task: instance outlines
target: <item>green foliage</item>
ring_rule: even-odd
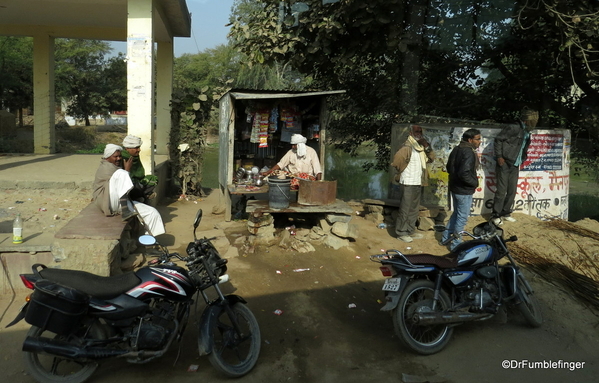
[[[200,89],[207,86],[210,87],[220,86],[236,78],[239,66],[238,53],[228,45],[220,45],[213,49],[208,49],[198,54],[185,54],[175,59],[174,74],[174,89],[196,88]]]
[[[127,68],[125,56],[120,52],[117,56],[113,56],[106,60],[103,66],[101,82],[101,87],[103,90],[103,95],[105,107],[108,112],[117,111],[122,111],[127,110]]]
[[[173,160],[175,177],[179,180],[182,194],[192,194],[201,195],[203,157],[208,133],[218,134],[219,116],[218,99],[232,88],[271,89],[302,89],[310,79],[302,76],[288,65],[274,64],[270,66],[264,65],[254,65],[250,67],[243,64],[247,59],[230,45],[220,45],[213,49],[208,49],[201,53],[193,55],[187,54],[175,59],[174,74],[174,93],[172,103],[171,156]],[[180,143],[188,148],[182,152],[179,148]],[[216,172],[216,168],[210,170]]]
[[[343,149],[353,153],[363,140],[376,142],[379,168],[387,166],[391,124],[399,122],[423,122],[430,115],[469,120],[514,121],[525,106],[540,111],[539,126],[550,126],[590,132],[595,139],[599,138],[599,52],[596,48],[599,22],[599,3],[580,0],[509,1],[505,0],[451,0],[442,2],[422,0],[374,0],[370,1],[344,0],[326,5],[319,0],[303,0],[308,9],[298,13],[298,2],[236,0],[230,36],[236,47],[253,63],[287,63],[315,79],[314,85],[323,89],[346,89],[347,93],[333,104],[332,134]]]
[[[122,55],[109,59],[104,57],[112,50],[107,42],[95,40],[56,39],[56,94],[58,98],[67,100],[68,104],[66,112],[70,115],[79,118],[85,119],[86,126],[90,126],[89,115],[106,115],[112,110],[126,110],[126,66]]]
[[[205,87],[200,90],[196,89],[185,89],[176,91],[171,102],[171,120],[170,155],[173,165],[173,173],[178,180],[182,195],[203,195],[201,183],[203,178],[202,174],[204,154],[208,129],[208,122],[214,109],[218,109],[218,100],[226,92],[226,88],[215,88]]]
[[[100,144],[96,144],[96,146],[94,148],[90,149],[85,149],[77,150],[76,153],[79,154],[103,154],[106,146],[107,145],[102,143]]]
[[[57,39],[55,46],[56,97],[59,103],[62,98],[68,101],[67,114],[87,120],[85,125],[89,125],[88,115],[105,115],[112,110],[126,110],[127,99],[126,90],[126,65],[122,54],[108,59],[104,56],[112,50],[108,43],[94,40]],[[26,37],[0,37],[0,100],[3,106],[13,112],[23,108],[32,107],[33,101],[33,39]]]
[[[275,90],[280,89],[297,90],[302,89],[309,83],[310,79],[303,76],[293,69],[290,65],[274,62],[269,65],[245,65],[248,60],[246,56],[239,52],[231,45],[220,45],[213,49],[208,49],[196,55],[185,54],[175,59],[174,76],[174,89],[190,88],[217,87],[226,85],[232,88]]]
[[[569,194],[568,217],[568,221],[574,222],[585,218],[589,218],[595,220],[599,220],[599,213],[597,213],[597,208],[599,205],[599,196],[595,195],[583,194]]]
[[[22,108],[32,107],[33,99],[33,38],[25,37],[1,36],[0,39],[0,103],[9,110],[14,112]]]
[[[577,178],[597,183],[599,180],[599,169],[597,165],[599,162],[599,158],[590,154],[584,153],[573,148],[571,151],[571,170],[572,176],[579,177]]]

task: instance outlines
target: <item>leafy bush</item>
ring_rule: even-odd
[[[203,179],[202,172],[210,119],[213,111],[218,109],[218,101],[225,92],[225,88],[215,88],[205,87],[200,90],[189,89],[176,91],[171,102],[171,120],[170,157],[172,162],[174,179],[178,181],[181,194],[188,195],[203,195],[201,183]]]

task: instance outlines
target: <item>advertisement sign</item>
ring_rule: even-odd
[[[568,220],[568,210],[569,178],[571,138],[570,131],[566,129],[545,130],[535,128],[531,133],[531,143],[528,150],[528,158],[521,166],[513,211],[541,218],[555,217]],[[494,195],[496,191],[494,140],[501,130],[500,126],[442,126],[438,125],[428,126],[423,124],[424,135],[431,145],[436,154],[436,158],[429,166],[429,186],[425,187],[421,204],[425,206],[439,206],[450,207],[448,196],[448,176],[445,165],[452,149],[459,143],[464,132],[473,127],[480,130],[483,140],[477,151],[480,162],[478,171],[479,185],[474,194],[471,215],[491,214]],[[404,132],[399,135],[401,142],[405,141],[407,125],[400,125]]]

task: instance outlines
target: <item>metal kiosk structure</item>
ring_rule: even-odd
[[[229,222],[232,216],[231,195],[254,195],[256,199],[263,199],[268,192],[268,185],[250,187],[246,184],[234,182],[236,169],[243,168],[274,166],[278,161],[291,147],[289,140],[291,134],[299,133],[308,138],[307,144],[316,150],[320,158],[324,179],[326,170],[323,161],[325,154],[325,143],[328,119],[327,96],[344,93],[344,90],[303,92],[240,90],[232,90],[222,96],[219,102],[220,113],[219,128],[219,188],[226,207],[225,218]],[[266,139],[263,132],[260,139],[256,137],[256,119],[263,117],[268,125],[266,114],[271,121]]]

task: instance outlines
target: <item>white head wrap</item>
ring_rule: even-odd
[[[124,139],[122,144],[124,148],[136,148],[141,146],[142,145],[142,141],[139,137],[131,135],[127,135]]]
[[[111,144],[107,144],[104,151],[103,156],[102,158],[105,159],[111,156],[117,151],[122,151],[123,149],[122,147],[117,145]]]
[[[300,134],[293,134],[291,138],[291,144],[293,145],[297,145],[297,153],[298,157],[302,157],[306,156],[306,147],[305,143],[308,142],[306,138]]]

